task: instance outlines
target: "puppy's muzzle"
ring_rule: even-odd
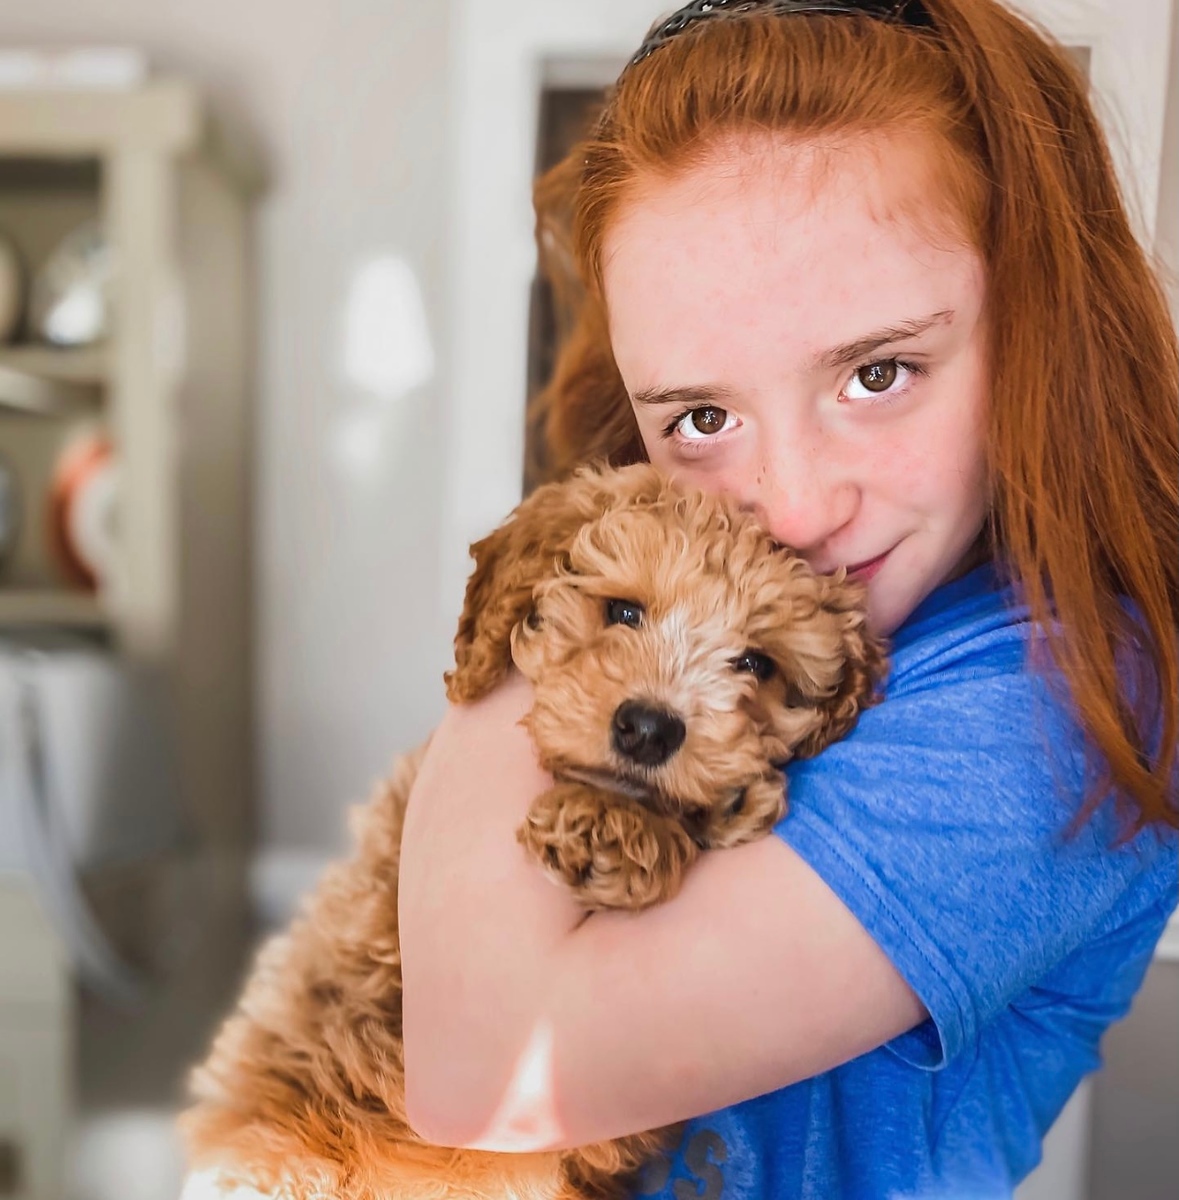
[[[615,750],[624,757],[643,766],[654,767],[666,762],[683,744],[687,732],[683,720],[673,713],[651,707],[638,701],[626,701],[617,708],[612,721],[612,742]]]

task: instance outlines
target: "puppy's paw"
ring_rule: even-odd
[[[699,851],[681,825],[647,811],[635,802],[613,795],[606,795],[581,784],[562,783],[538,797],[516,837],[553,877],[570,888],[583,906],[592,909],[641,909],[671,898],[678,892],[685,871]]]
[[[775,770],[745,787],[739,796],[729,803],[713,810],[700,834],[700,840],[705,848],[714,849],[729,848],[749,842],[766,833],[786,812],[785,780],[781,771]]]

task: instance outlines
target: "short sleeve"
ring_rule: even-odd
[[[1078,731],[1043,680],[1023,669],[1021,652],[988,667],[961,660],[900,678],[884,702],[865,713],[852,733],[814,758],[787,767],[789,810],[774,831],[814,868],[873,936],[925,1005],[932,1019],[889,1044],[895,1054],[916,1066],[936,1070],[975,1045],[981,1030],[993,1017],[1085,943],[1111,929],[1125,912],[1155,905],[1175,869],[1175,847],[1149,831],[1116,849],[1112,813],[1101,813],[1069,837],[1065,831],[1085,790],[1085,758]]]

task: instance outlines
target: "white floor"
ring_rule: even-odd
[[[180,1193],[184,1169],[180,1148],[173,1129],[173,1113],[169,1110],[129,1110],[83,1116],[76,1130],[67,1180],[66,1200],[176,1200]]]
[[[213,1033],[233,1003],[244,967],[241,931],[221,930],[174,976],[143,1011],[135,1015],[120,1014],[100,1004],[83,1000],[79,1008],[77,1035],[77,1109],[70,1144],[64,1200],[178,1200],[185,1169],[173,1120],[183,1101],[185,1074],[203,1055]]]

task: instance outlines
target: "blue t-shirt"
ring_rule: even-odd
[[[1119,848],[1112,805],[1105,805],[1071,840],[1063,836],[1089,779],[1082,739],[1065,703],[1025,661],[1032,623],[988,565],[934,591],[894,636],[886,701],[864,713],[853,732],[817,757],[788,766],[790,810],[774,831],[814,868],[882,947],[931,1014],[920,1027],[828,1073],[689,1122],[677,1152],[648,1166],[638,1193],[667,1200],[934,1200],[986,1200],[1006,1196],[1039,1161],[1043,1136],[1083,1076],[1099,1066],[1101,1033],[1127,1012],[1179,893],[1177,838],[1149,830]]]

